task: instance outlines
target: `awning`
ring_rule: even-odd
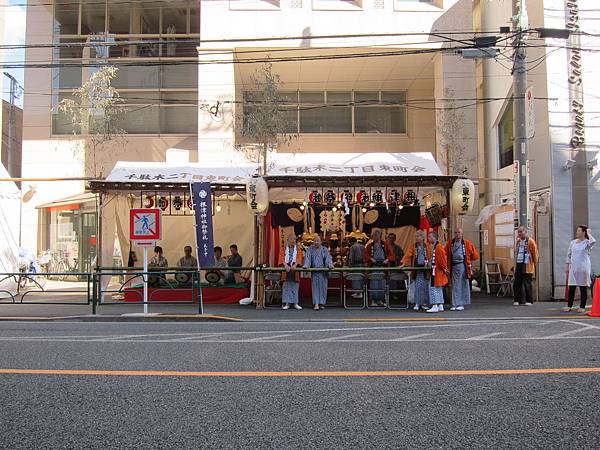
[[[43,209],[64,208],[71,207],[75,205],[79,205],[86,202],[91,202],[95,201],[95,194],[88,192],[81,193],[56,200],[36,206],[36,209]]]
[[[424,186],[448,188],[456,178],[443,175],[431,153],[297,153],[293,154],[280,153],[269,155],[268,177],[264,177],[271,188],[323,187],[323,182],[330,186],[357,187],[375,186],[383,184],[390,186]],[[190,182],[209,182],[219,191],[244,191],[247,179],[258,173],[258,164],[247,161],[241,154],[237,160],[224,161],[209,163],[191,163],[184,165],[174,165],[158,162],[118,162],[105,181],[92,181],[89,188],[94,192],[114,190],[187,190]]]

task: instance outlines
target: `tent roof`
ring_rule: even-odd
[[[95,195],[88,192],[87,193],[83,192],[85,193],[81,193],[69,196],[56,200],[38,205],[35,209],[52,208],[82,203],[87,202],[95,201]]]
[[[362,187],[387,185],[402,186],[414,186],[449,187],[456,178],[443,175],[431,153],[285,153],[276,153],[269,156],[267,183],[273,188],[323,187],[324,185],[335,187]],[[248,161],[240,155],[236,158],[223,158],[219,161],[175,165],[159,162],[118,162],[105,180],[90,182],[90,189],[94,191],[161,190],[188,190],[190,182],[210,182],[216,191],[244,191],[247,179],[258,172],[258,165]]]

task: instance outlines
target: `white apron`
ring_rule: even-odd
[[[584,241],[573,240],[570,245],[567,257],[567,264],[570,264],[569,277],[568,282],[569,286],[584,286],[589,287],[591,278],[591,265],[590,254],[596,240],[592,238],[592,240],[582,240]]]

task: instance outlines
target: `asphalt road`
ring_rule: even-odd
[[[511,319],[469,320],[451,322],[319,323],[130,323],[0,322],[0,447],[8,449],[31,448],[515,448],[600,448],[600,421],[598,405],[600,383],[600,320]]]

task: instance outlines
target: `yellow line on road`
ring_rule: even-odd
[[[586,320],[595,319],[595,317],[584,315],[571,316],[567,315],[563,315],[561,316],[543,316],[540,318],[545,319],[559,319],[563,320],[566,319],[571,320],[584,319]]]
[[[87,370],[79,369],[71,370],[49,369],[0,369],[0,375],[63,375],[86,376],[119,376],[142,377],[237,377],[241,378],[268,377],[305,377],[309,378],[328,377],[401,377],[424,376],[477,376],[500,375],[528,375],[553,374],[600,373],[600,367],[582,367],[580,368],[552,368],[530,369],[495,369],[473,370],[401,370],[379,371],[173,371],[151,370]]]

